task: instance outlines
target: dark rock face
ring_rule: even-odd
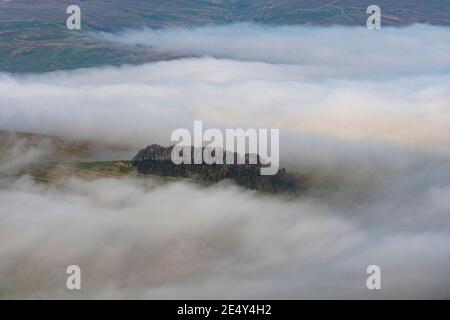
[[[277,174],[270,176],[265,176],[260,174],[260,168],[266,165],[260,163],[259,158],[254,155],[257,160],[257,164],[248,164],[249,154],[245,155],[246,159],[246,164],[178,164],[174,164],[171,159],[171,153],[174,146],[164,147],[157,145],[151,145],[144,149],[140,150],[136,156],[132,159],[134,167],[142,174],[151,174],[160,176],[188,178],[207,183],[214,183],[226,179],[231,179],[239,185],[252,189],[268,192],[277,193],[298,193],[305,189],[304,179],[297,175],[287,173],[285,169],[280,169]],[[194,152],[195,148],[191,147],[191,159],[193,163]],[[233,154],[235,161],[237,158],[237,153]]]
[[[171,154],[173,147],[163,147],[159,145],[153,144],[141,150],[133,157],[132,161],[136,161],[137,162],[150,160],[157,161],[171,161]]]

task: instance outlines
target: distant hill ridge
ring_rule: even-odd
[[[0,1],[0,71],[19,72],[41,72],[109,65],[136,64],[157,61],[177,59],[181,56],[168,52],[162,52],[156,49],[136,46],[120,46],[101,41],[90,36],[90,32],[118,32],[127,29],[179,27],[187,27],[248,22],[271,25],[295,25],[302,24],[325,25],[352,25],[365,26],[367,17],[366,8],[373,3],[379,5],[382,10],[382,26],[400,26],[416,23],[450,26],[450,0],[379,0],[375,2],[371,0],[244,0],[203,0],[135,0],[131,1],[111,0],[80,1],[75,3],[71,0],[15,0],[13,1]],[[76,3],[81,6],[82,22],[82,30],[75,32],[67,29],[65,24],[67,6]]]

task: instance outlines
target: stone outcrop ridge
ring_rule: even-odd
[[[260,168],[266,164],[261,164],[256,154],[257,164],[248,164],[249,155],[245,154],[246,163],[244,164],[182,164],[177,165],[172,162],[171,157],[173,146],[165,147],[154,144],[144,149],[140,150],[132,160],[133,166],[142,174],[151,174],[161,176],[189,178],[206,183],[214,183],[226,179],[232,180],[237,184],[244,187],[257,190],[275,193],[280,193],[284,192],[297,194],[306,188],[302,176],[289,173],[284,169],[280,169],[277,174],[270,176],[264,176],[260,174]],[[195,149],[192,146],[191,153],[192,163]],[[238,155],[234,152],[233,156],[237,159]]]

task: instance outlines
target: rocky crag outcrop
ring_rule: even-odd
[[[228,164],[207,164],[203,162],[201,164],[173,164],[171,157],[171,153],[174,146],[166,147],[154,144],[140,150],[132,160],[132,163],[139,173],[170,177],[177,177],[188,178],[205,183],[215,183],[225,179],[233,180],[238,185],[251,189],[274,193],[288,193],[297,194],[306,189],[304,177],[298,174],[288,173],[284,168],[279,170],[277,174],[264,176],[260,174],[261,167],[266,166],[259,161],[259,157],[255,156],[257,160],[257,164],[248,164],[248,160],[251,155],[246,154],[246,164]],[[195,149],[191,147],[191,155],[192,163]],[[234,153],[234,159],[236,160],[238,155]]]

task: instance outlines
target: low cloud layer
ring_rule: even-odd
[[[379,31],[371,31],[364,27],[352,27],[336,26],[328,27],[306,26],[280,26],[276,27],[250,24],[238,24],[234,25],[200,27],[187,29],[181,28],[131,30],[116,34],[103,33],[99,35],[102,39],[125,44],[148,46],[180,54],[263,62],[274,64],[286,64],[302,66],[306,77],[329,76],[372,78],[383,77],[394,77],[450,71],[450,31],[448,27],[439,27],[419,24],[401,28],[384,28]]]
[[[193,120],[203,120],[206,126],[218,127],[277,128],[304,133],[314,133],[352,139],[379,139],[417,146],[439,144],[449,146],[450,126],[450,75],[440,74],[394,79],[386,81],[324,78],[320,81],[309,79],[303,75],[301,66],[272,65],[261,63],[200,58],[157,63],[142,66],[95,69],[27,76],[16,76],[4,75],[0,77],[0,103],[2,107],[1,128],[66,135],[130,144],[137,146],[153,142],[169,142],[170,132],[179,127],[192,128]]]
[[[173,130],[179,127],[191,127],[194,119],[203,120],[208,127],[231,127],[279,128],[296,132],[321,134],[350,139],[378,139],[416,146],[431,145],[449,145],[450,127],[450,54],[450,29],[443,27],[418,25],[402,28],[385,28],[378,32],[352,27],[267,27],[246,24],[192,29],[173,29],[130,31],[117,35],[101,35],[114,41],[155,46],[162,50],[170,50],[186,54],[211,55],[216,58],[201,57],[137,66],[111,67],[33,75],[12,76],[7,74],[0,75],[0,103],[2,107],[1,128],[70,135],[76,137],[106,140],[138,146],[152,142],[169,143],[168,138]]]
[[[395,151],[395,156],[378,151],[371,151],[383,164],[377,166],[367,158],[366,174],[358,174],[364,158],[364,152],[354,152],[352,160],[341,163],[339,159],[320,159],[315,169],[332,167],[348,179],[340,179],[325,169],[322,173],[328,180],[328,184],[319,184],[298,200],[259,194],[224,183],[207,189],[190,183],[172,183],[162,186],[152,180],[102,179],[91,181],[72,179],[57,185],[36,184],[29,177],[0,179],[0,270],[2,298],[82,298],[372,298],[448,298],[450,294],[448,267],[450,263],[449,232],[450,223],[448,193],[450,189],[450,165],[447,160]],[[65,289],[65,267],[77,263],[82,269],[82,291],[74,293]],[[373,292],[365,289],[366,266],[377,263],[382,269],[382,291]]]
[[[185,182],[160,185],[151,179],[145,183],[127,179],[69,180],[57,185],[36,184],[29,176],[13,177],[22,164],[38,160],[45,148],[23,150],[22,146],[10,145],[0,158],[0,297],[180,298],[450,298],[449,202],[450,180],[450,83],[449,28],[416,25],[398,29],[384,28],[379,32],[343,27],[266,27],[251,25],[183,29],[131,31],[117,35],[100,35],[114,41],[151,46],[199,57],[135,66],[111,67],[30,75],[0,74],[0,128],[45,133],[128,145],[137,149],[152,143],[169,144],[170,133],[178,127],[192,128],[193,120],[203,120],[206,126],[222,128],[281,128],[281,163],[293,171],[302,171],[310,177],[311,189],[299,199],[263,195],[244,190],[225,182],[209,189]],[[81,265],[83,276],[82,291],[73,294],[65,289],[65,268],[71,264]],[[366,290],[366,266],[377,263],[382,269],[382,291]]]

